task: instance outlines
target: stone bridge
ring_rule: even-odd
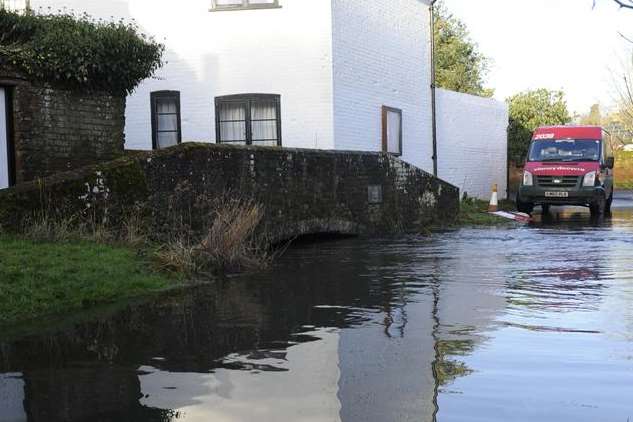
[[[127,157],[103,164],[53,176],[0,191],[0,226],[15,227],[27,216],[40,212],[64,216],[80,214],[114,225],[121,222],[124,215],[133,209],[142,210],[155,235],[169,232],[177,221],[193,229],[205,229],[202,225],[209,212],[205,204],[225,198],[237,198],[260,203],[264,211],[263,226],[273,242],[310,234],[376,235],[403,232],[418,232],[432,224],[450,221],[457,215],[459,207],[459,189],[390,155],[380,153],[289,149],[186,143],[166,150],[143,153],[131,153]]]

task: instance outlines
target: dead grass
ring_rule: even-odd
[[[207,234],[196,250],[197,257],[203,267],[218,268],[224,271],[231,271],[250,270],[265,267],[270,263],[271,258],[268,252],[267,243],[257,236],[255,232],[263,217],[263,209],[255,202],[236,199],[229,199],[215,211],[212,222]]]
[[[123,242],[130,245],[139,246],[148,242],[148,225],[146,220],[143,216],[142,209],[135,209],[127,214],[123,220],[122,224],[122,228],[120,236]]]
[[[159,247],[154,253],[153,260],[157,270],[163,272],[183,274],[188,276],[193,275],[199,272],[196,256],[196,247],[192,245],[189,241],[183,238],[178,238],[164,244]]]
[[[33,216],[26,218],[22,224],[22,229],[21,233],[25,238],[36,241],[46,241],[50,242],[61,241],[65,241],[82,238],[77,228],[73,218],[53,218],[47,213],[41,212]]]
[[[261,206],[251,201],[232,198],[224,196],[209,205],[213,210],[209,216],[209,228],[201,239],[196,240],[185,234],[174,236],[172,240],[161,246],[154,255],[157,268],[162,271],[192,275],[208,272],[231,272],[266,268],[272,260],[266,239],[257,234],[257,229],[263,217],[263,211]]]
[[[136,249],[150,258],[157,270],[169,273],[178,273],[190,276],[201,273],[233,272],[266,268],[271,262],[273,257],[266,238],[257,231],[264,214],[260,205],[250,200],[244,200],[227,194],[216,198],[198,198],[208,207],[203,225],[208,229],[194,233],[185,225],[172,227],[166,237],[172,239],[166,242],[149,239],[149,224],[144,216],[142,207],[137,207],[132,211],[124,214],[122,221],[115,227],[108,226],[97,219],[80,215],[61,218],[50,214],[43,209],[35,215],[24,220],[19,237],[34,241],[58,242],[79,241],[87,241],[99,244],[120,245]]]

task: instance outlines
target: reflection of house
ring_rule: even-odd
[[[299,253],[287,261],[298,263],[272,275],[254,276],[191,291],[127,309],[111,317],[76,325],[67,332],[22,339],[11,343],[0,343],[0,372],[21,373],[17,378],[0,374],[0,399],[7,397],[8,407],[0,407],[0,420],[26,414],[32,422],[55,420],[224,421],[265,420],[373,421],[434,420],[438,388],[468,372],[452,362],[461,358],[456,353],[469,354],[482,338],[475,335],[486,331],[506,303],[498,291],[505,276],[502,265],[486,275],[500,282],[486,290],[465,286],[477,274],[459,246],[453,251],[458,258],[440,259],[432,256],[434,244],[410,254],[400,251],[369,255],[358,242],[347,248],[321,249],[307,264]],[[436,366],[446,362],[448,370]]]
[[[313,0],[194,0],[183,2],[160,0],[120,0],[116,2],[97,0],[31,0],[31,7],[56,10],[65,7],[101,18],[134,18],[143,30],[167,45],[166,64],[155,79],[145,81],[128,100],[126,120],[126,146],[130,149],[160,148],[191,140],[226,143],[344,150],[387,151],[424,170],[433,171],[433,152],[429,0]],[[464,154],[458,144],[465,144],[469,162],[498,161],[499,169],[476,170],[462,166],[440,166],[439,176],[455,184],[468,180],[471,195],[488,194],[491,182],[499,183],[504,192],[507,112],[505,105],[489,99],[474,101],[468,96],[439,94],[437,105],[446,118],[437,120],[440,149],[447,163]]]

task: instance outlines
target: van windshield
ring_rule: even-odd
[[[548,161],[570,162],[575,161],[600,161],[601,141],[597,140],[582,140],[566,139],[564,140],[537,140],[532,143],[529,155],[529,161],[539,161],[543,162]]]

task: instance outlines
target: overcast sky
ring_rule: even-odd
[[[618,35],[618,30],[633,39],[633,10],[620,10],[612,0],[597,0],[596,8],[592,10],[593,0],[444,0],[447,7],[468,26],[474,41],[478,43],[482,52],[493,59],[488,85],[496,90],[496,97],[501,100],[521,90],[543,87],[551,89],[563,89],[566,93],[570,107],[573,111],[585,113],[597,101],[607,108],[613,101],[613,79],[611,69],[622,69],[621,64],[633,46]]]

